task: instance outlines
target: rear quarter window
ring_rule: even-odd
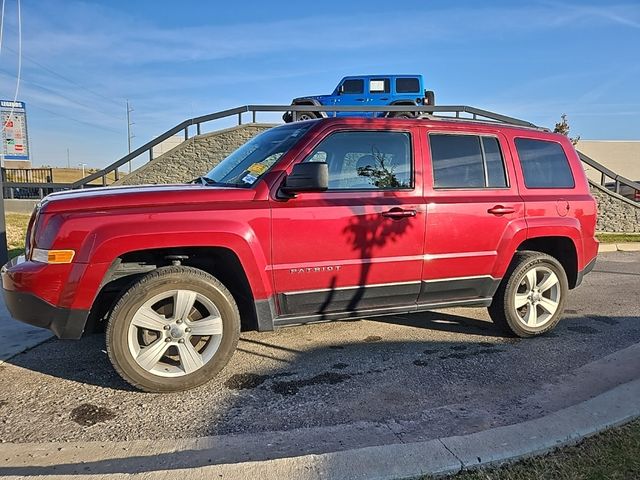
[[[561,145],[555,142],[535,139],[521,138],[515,138],[515,144],[522,168],[526,188],[575,188],[575,183],[568,159]]]
[[[420,93],[420,83],[418,78],[396,78],[396,93]]]

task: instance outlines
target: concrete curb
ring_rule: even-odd
[[[555,448],[575,443],[604,429],[621,424],[640,416],[640,379],[621,385],[586,401],[537,419],[467,435],[406,444],[399,443],[353,449],[330,453],[257,461],[211,465],[216,455],[209,442],[203,442],[210,448],[194,449],[194,440],[174,442],[174,451],[187,447],[186,453],[202,458],[209,458],[208,463],[192,468],[171,468],[171,464],[161,470],[153,470],[154,466],[163,463],[166,447],[156,448],[155,442],[129,442],[129,449],[126,442],[85,444],[82,460],[75,458],[74,463],[56,462],[57,452],[68,450],[68,444],[25,445],[12,444],[0,445],[0,476],[8,478],[21,478],[32,475],[42,478],[101,478],[114,480],[135,478],[156,480],[179,478],[183,479],[220,478],[227,480],[252,478],[271,479],[294,478],[302,480],[339,479],[390,479],[414,478],[425,474],[440,475],[456,473],[462,470],[500,463],[545,452]],[[133,457],[145,465],[145,471],[132,471],[126,467],[126,459]],[[48,465],[34,466],[30,459],[37,464],[46,458]],[[99,461],[91,460],[106,456],[110,459]],[[16,451],[21,451],[21,458],[16,457]]]
[[[640,242],[628,242],[624,243],[601,243],[598,249],[598,253],[604,253],[620,251],[621,252],[633,252],[640,251]]]

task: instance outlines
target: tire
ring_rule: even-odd
[[[319,118],[318,114],[314,112],[296,112],[297,114],[297,120],[295,121],[301,121],[314,120],[318,118]]]
[[[106,331],[106,346],[108,355],[116,371],[133,387],[148,392],[167,392],[191,389],[207,382],[223,369],[234,353],[240,334],[240,315],[234,299],[226,287],[218,279],[203,271],[195,268],[182,266],[161,267],[143,276],[129,287],[117,302],[109,318]]]
[[[425,105],[434,106],[435,106],[435,93],[432,91],[425,91]]]
[[[393,112],[392,111],[391,118],[399,118],[404,119],[415,118],[415,115],[411,112]]]
[[[555,258],[543,253],[531,251],[524,251],[516,253],[494,296],[491,304],[488,308],[489,314],[494,323],[507,332],[522,338],[537,336],[549,331],[555,327],[563,314],[569,289],[566,272],[562,266]]]

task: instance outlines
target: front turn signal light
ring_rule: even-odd
[[[34,248],[31,254],[31,260],[44,263],[55,264],[66,264],[71,263],[73,259],[75,254],[75,250],[49,250]]]

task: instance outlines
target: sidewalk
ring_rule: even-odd
[[[13,356],[35,346],[52,337],[52,333],[48,330],[30,326],[12,319],[6,307],[3,299],[0,299],[0,365]]]

